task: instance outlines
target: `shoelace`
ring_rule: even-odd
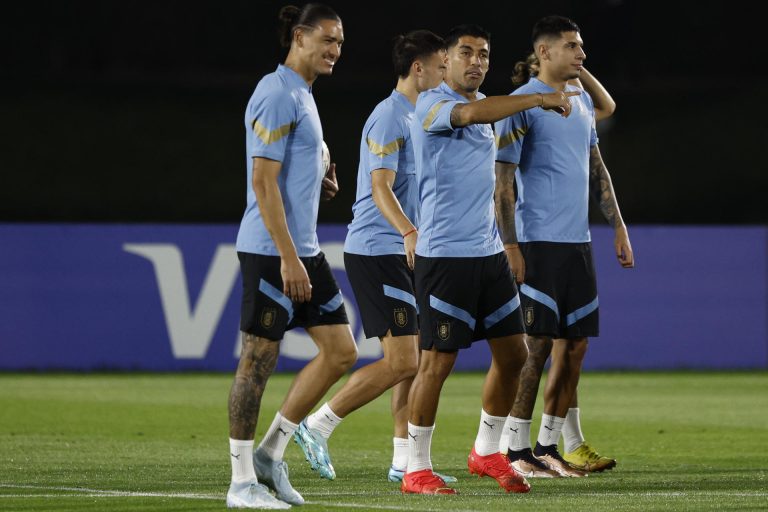
[[[429,474],[419,475],[413,479],[413,483],[418,485],[423,486],[427,484],[435,483],[441,487],[445,487],[446,484],[443,480],[433,473]]]

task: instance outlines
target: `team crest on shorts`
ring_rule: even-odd
[[[406,325],[408,321],[407,312],[406,308],[394,308],[394,320],[396,325],[401,328]]]
[[[274,308],[266,307],[262,309],[260,321],[261,326],[266,329],[270,329],[274,325],[276,317],[276,309]]]
[[[525,325],[530,327],[533,323],[534,319],[534,312],[533,307],[526,307],[524,311],[524,317]]]
[[[450,322],[446,321],[438,322],[437,333],[438,337],[443,341],[447,340],[450,336]]]

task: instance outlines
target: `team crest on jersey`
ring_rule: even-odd
[[[406,325],[408,321],[407,312],[406,308],[395,308],[394,311],[394,320],[396,325],[401,328]]]
[[[274,325],[276,317],[276,309],[274,308],[266,307],[262,309],[260,321],[262,327],[266,329],[270,329]]]
[[[450,336],[450,322],[446,321],[438,322],[437,333],[438,337],[443,341],[447,340]]]
[[[533,307],[526,307],[524,311],[524,317],[525,325],[529,327],[533,324],[534,318],[534,312]]]

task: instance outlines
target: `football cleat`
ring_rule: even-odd
[[[401,482],[405,473],[405,470],[399,470],[392,466],[391,466],[388,473],[388,480],[391,482]],[[435,472],[433,473],[440,478],[446,483],[455,483],[458,481],[456,477],[442,474]]]
[[[458,494],[456,490],[447,486],[447,484],[430,469],[426,469],[418,471],[405,473],[402,479],[401,486],[401,492],[405,494],[413,493],[414,494],[426,494],[430,495],[443,494]]]
[[[476,474],[480,477],[487,476],[493,477],[506,492],[525,493],[530,492],[530,485],[523,475],[519,474],[512,466],[506,455],[496,452],[486,456],[482,456],[478,455],[473,447],[468,458],[468,467],[470,474]]]
[[[332,481],[336,476],[335,471],[331,462],[326,439],[319,434],[312,431],[306,424],[306,420],[303,420],[294,433],[294,440],[301,448],[304,453],[306,460],[310,463],[311,469],[318,472],[321,477]]]
[[[584,441],[579,447],[572,452],[565,453],[562,458],[573,467],[577,469],[589,472],[600,472],[614,468],[618,464],[616,460],[601,455]]]
[[[519,451],[508,450],[507,457],[516,471],[527,478],[556,478],[561,476],[558,472],[551,469],[545,464],[534,456],[531,449],[530,448]]]
[[[534,449],[533,454],[550,469],[555,471],[564,477],[584,477],[589,474],[585,472],[571,467],[561,456],[557,450],[557,445],[547,446],[542,446],[537,442],[536,446]]]
[[[281,501],[270,494],[267,487],[255,481],[247,481],[239,483],[232,482],[228,491],[226,501],[228,508],[274,509],[287,509],[292,508],[290,504]]]
[[[254,452],[253,459],[254,467],[256,475],[259,481],[275,492],[277,498],[292,505],[304,505],[304,498],[292,487],[288,477],[288,467],[286,462],[282,461],[276,461],[270,458],[263,450],[258,449]]]

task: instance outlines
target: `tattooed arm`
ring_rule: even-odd
[[[496,186],[494,195],[497,223],[510,268],[518,284],[524,282],[525,270],[525,263],[519,247],[516,234],[515,213],[516,194],[515,189],[515,172],[518,165],[509,163],[497,161],[495,165],[496,179]]]
[[[602,213],[608,222],[615,230],[615,248],[617,257],[622,267],[631,268],[635,265],[632,248],[630,243],[626,226],[623,221],[615,195],[610,176],[601,156],[598,146],[596,145],[590,149],[589,180],[590,193],[597,202]]]

